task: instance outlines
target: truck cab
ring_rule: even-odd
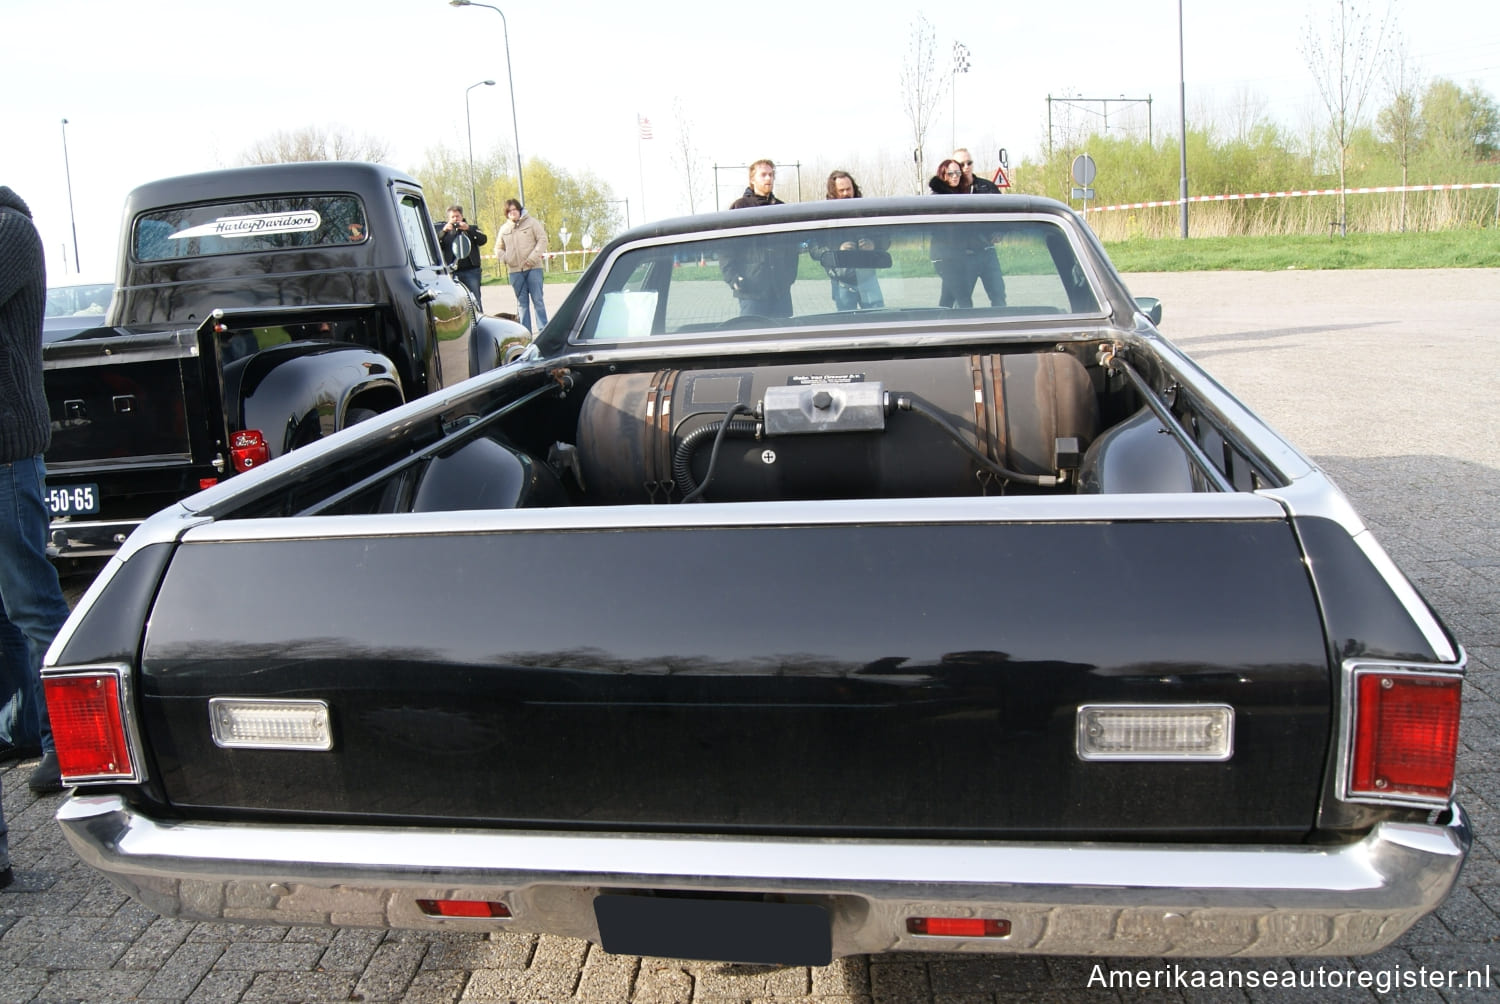
[[[498,363],[503,345],[522,338],[520,326],[488,316],[442,262],[420,183],[396,169],[369,163],[321,162],[256,166],[168,178],[137,187],[127,199],[121,227],[116,288],[102,323],[46,345],[43,356],[54,440],[46,456],[53,553],[61,559],[111,554],[140,519],[191,493]]]

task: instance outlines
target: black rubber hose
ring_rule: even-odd
[[[749,418],[734,418],[736,414],[751,411],[744,404],[736,404],[723,419],[703,426],[684,437],[676,449],[673,459],[673,476],[675,485],[684,491],[682,503],[698,500],[713,478],[721,443],[728,432],[740,436],[754,436],[759,428],[759,422]],[[700,443],[711,435],[715,438],[705,478],[701,485],[696,485],[691,470],[691,460]]]
[[[1059,481],[1055,475],[1029,475],[1014,471],[990,459],[949,423],[942,414],[930,408],[922,402],[908,395],[901,395],[896,398],[896,407],[900,410],[911,411],[923,416],[943,430],[970,454],[985,469],[1006,480],[1036,485],[1054,485]]]

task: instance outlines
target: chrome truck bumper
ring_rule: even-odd
[[[118,795],[72,795],[57,813],[64,832],[82,859],[147,906],[167,916],[240,922],[543,932],[600,941],[593,900],[599,894],[655,890],[776,895],[777,900],[823,905],[832,920],[832,955],[921,950],[1116,956],[1356,955],[1381,949],[1439,904],[1455,882],[1471,842],[1468,820],[1456,803],[1436,824],[1380,823],[1360,841],[1336,847],[1082,844],[750,838],[155,821],[132,810]],[[1006,937],[956,938],[908,934],[906,918],[916,916],[1001,918],[1011,923]],[[510,919],[431,917],[417,906],[424,898],[503,901]]]

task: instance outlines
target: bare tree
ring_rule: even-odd
[[[1405,39],[1399,37],[1392,48],[1391,58],[1387,65],[1385,74],[1390,103],[1377,115],[1377,125],[1381,134],[1393,147],[1400,167],[1402,187],[1399,216],[1399,228],[1402,233],[1406,230],[1407,193],[1405,189],[1408,184],[1410,159],[1420,131],[1420,74],[1411,57]]]
[[[240,155],[240,163],[245,165],[332,160],[356,160],[378,162],[384,161],[390,153],[386,142],[367,135],[356,137],[340,129],[320,126],[306,126],[292,130],[281,130],[255,142]]]
[[[1309,19],[1306,25],[1302,52],[1329,117],[1329,129],[1337,149],[1339,178],[1339,225],[1341,237],[1347,234],[1346,196],[1346,161],[1353,133],[1360,121],[1376,70],[1384,58],[1383,41],[1390,17],[1389,8],[1378,24],[1372,28],[1369,17],[1350,0],[1337,0],[1337,9],[1331,16],[1325,31],[1319,32]]]
[[[692,138],[693,130],[680,98],[675,98],[673,104],[674,114],[677,129],[673,157],[684,176],[684,191],[687,197],[689,214],[696,214],[696,201],[700,193],[699,188],[702,170],[701,158]]]
[[[937,73],[937,49],[935,28],[920,13],[913,22],[909,35],[908,49],[900,67],[899,80],[903,98],[903,110],[912,128],[916,186],[920,193],[928,171],[925,147],[925,140],[948,78]]]

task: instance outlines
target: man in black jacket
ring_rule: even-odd
[[[7,187],[0,186],[0,613],[23,634],[28,644],[23,665],[12,665],[18,646],[7,646],[1,700],[19,694],[22,714],[38,732],[43,759],[28,781],[33,790],[50,793],[61,790],[59,768],[39,681],[40,661],[69,613],[55,571],[46,554],[50,517],[45,501],[44,453],[50,442],[51,422],[43,385],[42,326],[46,294],[45,266],[41,241],[26,203]],[[9,859],[0,855],[0,887],[9,882]],[[0,820],[0,853],[5,849],[4,828]]]
[[[790,317],[793,312],[790,289],[797,275],[798,247],[787,238],[767,234],[731,239],[720,253],[719,261],[721,272],[739,303],[739,316]],[[775,164],[767,158],[749,165],[749,183],[744,194],[730,205],[730,209],[742,209],[785,204],[774,195]]]
[[[1004,306],[1006,302],[1005,285],[995,249],[991,247],[978,255],[979,279],[992,306]],[[964,181],[968,183],[969,194],[1001,194],[1001,190],[993,181],[975,172],[973,158],[966,148],[957,148],[952,155],[962,168]]]
[[[437,231],[445,264],[457,263],[456,276],[471,292],[482,312],[481,288],[482,266],[479,248],[487,242],[487,238],[477,226],[465,220],[462,207],[454,204],[447,211],[448,221]]]

